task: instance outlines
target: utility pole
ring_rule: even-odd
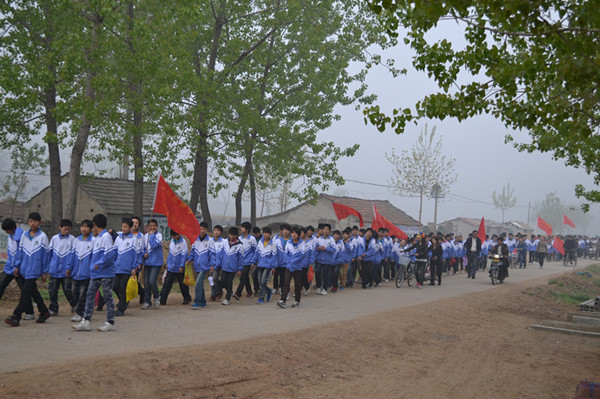
[[[438,199],[441,198],[445,198],[442,194],[442,189],[440,185],[436,183],[432,187],[430,195],[430,198],[434,198],[435,199],[434,212],[434,233],[437,232],[437,217]]]
[[[530,225],[530,219],[531,205],[531,201],[529,201],[528,208],[528,214],[527,221],[527,225]]]

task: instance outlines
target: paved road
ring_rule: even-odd
[[[30,321],[23,321],[20,328],[0,326],[0,374],[34,366],[51,367],[69,360],[106,355],[116,355],[192,345],[199,345],[292,331],[308,327],[317,327],[331,322],[355,319],[361,316],[481,291],[498,287],[492,285],[486,273],[481,273],[475,280],[467,279],[465,273],[444,278],[441,286],[426,286],[420,290],[404,286],[398,290],[392,283],[371,290],[348,289],[340,293],[318,296],[312,293],[302,299],[302,307],[297,309],[279,309],[274,301],[260,306],[253,300],[243,298],[227,307],[217,303],[210,303],[206,309],[191,311],[188,306],[182,306],[180,297],[171,296],[169,305],[156,310],[141,311],[136,305],[128,311],[126,317],[118,318],[115,332],[102,333],[95,330],[91,332],[76,332],[71,328],[70,315],[64,314],[50,319],[46,324],[38,325]],[[540,270],[535,263],[524,269],[511,269],[506,285],[572,270],[554,261]],[[92,323],[94,328],[104,322],[105,312],[96,312]],[[595,262],[580,259],[579,266],[586,266]],[[4,305],[2,317],[8,316],[11,310]]]

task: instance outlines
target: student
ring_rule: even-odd
[[[275,272],[273,280],[274,292],[276,294],[280,294],[283,286],[286,267],[285,266],[285,245],[290,238],[291,228],[290,224],[281,224],[280,227],[280,232],[274,239],[277,246],[278,252],[277,266]]]
[[[364,237],[364,247],[359,247],[358,257],[361,262],[361,269],[362,289],[371,288],[373,285],[373,262],[379,250],[376,237],[374,238],[372,228],[367,228]]]
[[[390,274],[389,259],[390,255],[391,247],[389,247],[389,243],[385,235],[385,228],[378,228],[378,240],[382,248],[382,256],[380,269],[381,267],[383,274],[383,281],[389,282]],[[381,280],[381,274],[380,277]]]
[[[143,268],[143,255],[145,252],[144,238],[144,234],[139,231],[141,224],[141,219],[137,216],[132,216],[131,219],[133,223],[131,230],[133,235],[136,239],[136,243],[138,251],[142,255],[139,260],[140,262],[137,268],[137,272],[136,273],[139,299],[139,303],[141,306],[144,302],[145,296],[145,292],[142,284],[139,278],[139,275]]]
[[[268,227],[263,227],[263,236],[257,245],[254,262],[257,266],[260,285],[259,298],[256,304],[264,304],[266,295],[266,301],[269,302],[273,291],[268,286],[268,281],[269,277],[275,270],[277,258],[277,247],[275,243],[271,238],[272,230]]]
[[[247,294],[246,297],[251,298],[253,294],[250,279],[250,275],[251,269],[255,268],[254,259],[254,253],[256,249],[257,242],[254,236],[250,234],[252,225],[248,222],[244,222],[241,226],[241,235],[239,239],[243,246],[244,255],[243,264],[243,268],[239,284],[233,297],[238,301],[242,295],[242,291],[245,286]]]
[[[158,222],[154,219],[150,219],[148,223],[148,233],[144,236],[145,250],[146,250],[143,256],[144,260],[144,281],[145,299],[141,310],[146,310],[152,308],[152,296],[154,296],[154,308],[160,306],[160,299],[157,281],[160,270],[163,264],[163,236],[158,230]]]
[[[169,294],[175,279],[177,279],[183,299],[183,305],[188,305],[191,301],[191,297],[189,293],[189,287],[184,284],[184,278],[185,264],[188,257],[188,249],[187,242],[183,239],[179,233],[171,229],[170,234],[172,238],[170,243],[168,259],[167,260],[167,274],[160,295],[160,305],[166,305]]]
[[[382,273],[383,269],[382,265],[383,257],[383,236],[380,236],[377,231],[373,231],[373,237],[376,241],[376,243],[378,250],[375,255],[373,262],[373,270],[374,276],[373,278],[375,287],[379,287],[382,286]]]
[[[258,297],[260,289],[260,283],[258,275],[258,270],[256,266],[255,264],[255,266],[252,270],[252,279],[254,291],[254,297]],[[259,227],[255,226],[252,230],[252,234],[254,237],[257,243],[259,242],[262,236],[261,230]]]
[[[72,316],[71,321],[76,322],[80,322],[83,318],[86,302],[87,292],[90,279],[90,267],[93,247],[92,242],[93,237],[91,233],[93,226],[92,220],[85,220],[81,221],[80,228],[81,235],[74,241],[72,259],[67,270],[67,275],[73,278],[73,287],[72,292],[77,301],[76,313]],[[104,299],[100,295],[99,304],[104,304]]]
[[[315,270],[317,290],[317,294],[323,295],[327,295],[327,289],[329,285],[329,280],[330,270],[333,266],[333,260],[336,250],[334,238],[329,235],[331,227],[330,224],[324,224],[319,227],[322,232],[322,236],[318,237],[316,247],[317,254],[315,263],[316,265]]]
[[[306,234],[305,245],[307,254],[306,259],[307,264],[306,271],[303,270],[303,279],[302,284],[304,288],[304,294],[307,296],[310,290],[311,282],[308,281],[308,272],[310,267],[313,266],[313,275],[315,270],[315,265],[316,245],[317,239],[314,235],[314,227],[309,225],[306,229]]]
[[[62,219],[59,225],[60,229],[59,233],[52,237],[49,243],[48,252],[48,264],[50,277],[48,287],[50,302],[49,309],[51,316],[57,316],[59,311],[58,296],[58,291],[61,286],[64,294],[71,307],[73,313],[78,302],[72,293],[72,279],[66,275],[67,270],[70,266],[72,259],[72,252],[75,239],[71,234],[72,222],[67,219]]]
[[[211,267],[213,270],[212,276],[211,293],[211,301],[220,300],[222,296],[222,292],[220,293],[217,292],[217,283],[220,279],[221,271],[221,253],[223,249],[225,241],[222,237],[223,227],[217,224],[213,229],[213,236],[211,239],[210,246],[209,248],[211,252]]]
[[[97,214],[92,218],[93,226],[93,235],[94,233],[90,273],[90,281],[87,293],[86,302],[83,319],[80,323],[72,326],[77,331],[91,331],[91,321],[93,313],[96,293],[102,287],[106,304],[107,319],[103,325],[98,327],[98,331],[106,332],[115,330],[114,323],[115,308],[114,304],[112,287],[115,274],[115,264],[114,262],[117,251],[110,234],[107,230],[107,219],[105,215],[101,214]]]
[[[286,267],[284,283],[282,290],[281,297],[277,304],[280,308],[285,308],[287,299],[290,292],[291,279],[293,278],[295,287],[294,298],[295,300],[291,308],[296,308],[300,306],[302,287],[302,270],[307,255],[305,242],[300,239],[301,230],[297,227],[292,229],[290,240],[285,244],[285,261]]]
[[[23,235],[23,230],[19,227],[18,227],[13,219],[7,218],[2,223],[2,228],[8,236],[7,243],[7,259],[2,273],[0,276],[0,300],[2,297],[6,288],[14,278],[21,291],[24,279],[21,275],[17,277],[14,275],[15,261],[20,241]],[[32,320],[35,318],[32,304],[29,304],[25,312],[24,320]]]
[[[231,297],[233,294],[233,280],[237,273],[242,271],[244,258],[243,245],[238,238],[239,231],[236,226],[229,229],[229,239],[225,241],[221,255],[221,275],[217,288],[218,296],[222,296],[222,291],[224,287],[226,290],[226,296],[222,303],[224,305],[229,305]]]
[[[339,282],[340,280],[339,289],[342,290],[347,286],[348,280],[347,278],[350,261],[351,263],[353,249],[351,243],[350,239],[351,231],[349,227],[343,231],[342,236],[342,240],[344,248],[341,252],[339,262],[341,264]]]
[[[122,230],[118,234],[114,244],[117,253],[115,262],[116,268],[116,272],[113,284],[113,290],[116,294],[119,300],[115,316],[123,316],[128,304],[126,297],[127,286],[129,278],[137,274],[142,255],[141,250],[138,244],[138,239],[133,234],[131,230],[133,223],[132,219],[127,218],[122,221]]]
[[[29,215],[28,220],[29,230],[22,235],[16,255],[13,273],[15,277],[23,276],[20,299],[11,317],[4,319],[6,323],[12,326],[19,326],[22,314],[27,310],[32,308],[32,298],[37,305],[40,314],[35,323],[44,323],[51,315],[42,298],[37,288],[37,280],[40,276],[44,283],[48,277],[47,249],[48,245],[48,239],[45,233],[39,229],[41,222],[41,217],[39,213],[34,212]]]
[[[434,236],[431,240],[432,245],[431,246],[430,271],[430,285],[435,285],[435,279],[437,274],[438,286],[441,286],[442,276],[442,266],[443,250],[440,242],[441,240],[441,236]]]
[[[194,270],[196,274],[195,297],[194,302],[190,309],[197,310],[206,306],[206,299],[204,287],[204,282],[209,272],[212,272],[211,261],[210,244],[211,240],[207,233],[208,231],[208,226],[206,222],[200,222],[200,234],[192,246],[191,251],[187,260],[193,262]]]
[[[331,287],[331,292],[333,293],[337,292],[339,287],[340,271],[343,260],[342,257],[345,250],[344,242],[341,239],[341,232],[338,230],[334,230],[333,235],[335,248],[335,252],[332,261],[332,267],[330,267],[329,283],[329,287]]]

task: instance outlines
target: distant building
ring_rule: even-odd
[[[18,202],[14,203],[14,209],[11,201],[4,201],[0,203],[0,222],[7,218],[11,218],[18,223],[22,223],[26,222],[25,217],[25,207],[23,206],[23,202]]]
[[[129,180],[95,177],[83,177],[79,185],[77,197],[77,208],[74,222],[77,226],[83,219],[91,219],[96,213],[104,213],[108,219],[108,227],[113,229],[120,230],[122,219],[133,216],[133,204],[134,182]],[[51,197],[50,186],[43,189],[24,204],[25,213],[36,211],[40,213],[45,224],[51,220]],[[152,209],[155,192],[155,183],[144,183],[143,202],[143,215],[139,215],[146,223],[152,214]],[[153,214],[153,216],[159,223],[159,230],[167,239],[170,235],[165,216]],[[63,196],[66,196],[68,175],[66,174],[61,177]]]
[[[473,230],[478,230],[481,220],[481,219],[466,218],[462,217],[446,221],[438,225],[438,230],[446,234],[451,233],[458,235],[468,236]],[[525,223],[515,221],[511,221],[503,224],[495,222],[491,220],[485,220],[486,234],[491,235],[505,233],[522,233],[529,235],[533,233],[533,228]]]
[[[263,217],[257,219],[257,225],[261,227],[283,223],[300,225],[304,226],[311,225],[315,227],[320,223],[330,223],[334,229],[343,229],[350,226],[359,225],[359,221],[357,217],[353,216],[338,221],[332,206],[334,202],[349,206],[360,212],[364,221],[365,227],[369,227],[372,223],[373,219],[373,204],[376,207],[378,212],[408,234],[416,234],[421,230],[422,225],[403,211],[396,207],[386,200],[369,200],[351,197],[340,197],[324,194],[320,194],[316,200],[303,202],[295,207],[280,213]]]

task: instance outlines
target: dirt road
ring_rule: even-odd
[[[61,397],[70,397],[92,389],[95,394],[112,397],[153,395],[157,397],[346,397],[562,397],[572,390],[580,378],[599,379],[600,344],[592,339],[561,336],[529,330],[527,326],[555,311],[537,299],[521,293],[525,286],[541,283],[539,278],[566,271],[559,263],[550,263],[542,269],[511,270],[511,276],[504,286],[492,287],[487,275],[481,274],[473,281],[461,275],[446,278],[441,286],[397,289],[391,285],[369,290],[353,289],[324,297],[304,296],[301,309],[279,309],[272,303],[259,306],[252,301],[243,299],[227,307],[214,303],[204,310],[192,311],[173,295],[170,299],[171,305],[152,311],[133,310],[125,318],[119,318],[115,333],[74,333],[66,314],[51,319],[46,326],[24,322],[22,328],[0,328],[0,354],[2,379],[0,397],[43,394],[34,385],[59,379],[68,387],[61,390]],[[103,315],[97,315],[93,324],[101,324]],[[549,396],[537,396],[541,389]]]

